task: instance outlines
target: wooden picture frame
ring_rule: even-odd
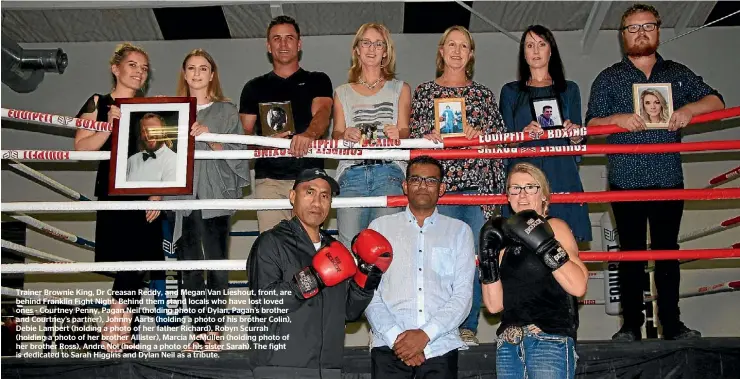
[[[637,83],[633,85],[633,101],[634,113],[641,117],[645,122],[647,129],[667,129],[673,112],[672,87],[671,83]]]
[[[121,110],[121,118],[114,120],[110,165],[108,194],[113,195],[137,195],[142,196],[165,195],[184,195],[193,193],[193,180],[195,137],[190,135],[190,128],[196,120],[196,99],[191,97],[150,97],[117,99],[115,103]]]
[[[442,138],[457,136],[464,136],[468,126],[466,115],[465,98],[436,98],[434,101],[434,130],[438,132]]]

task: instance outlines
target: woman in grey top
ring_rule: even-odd
[[[236,106],[224,97],[220,83],[217,66],[212,57],[205,50],[197,49],[189,53],[184,59],[178,81],[177,96],[188,96],[197,98],[197,121],[191,126],[191,135],[197,136],[203,133],[232,134],[243,134]],[[225,315],[212,309],[224,310],[228,287],[228,271],[183,271],[183,288],[191,292],[184,298],[188,305],[195,339],[185,350],[191,351],[195,350],[216,351],[220,348],[220,333],[214,330],[224,325]],[[211,260],[228,258],[228,240],[231,216],[236,212],[231,210],[183,210],[175,212],[175,223],[173,241],[177,243],[178,260]],[[194,160],[193,195],[175,197],[179,199],[238,199],[242,197],[242,188],[250,184],[248,160]],[[239,150],[242,145],[208,142],[196,142],[195,150]]]
[[[383,143],[408,137],[411,100],[411,91],[409,85],[395,78],[395,49],[387,28],[379,24],[368,23],[361,26],[357,32],[352,45],[352,65],[349,71],[349,81],[335,89],[332,138],[363,144]],[[343,160],[338,163],[336,178],[340,186],[340,197],[357,197],[398,195],[403,194],[401,184],[404,179],[405,163],[379,160]],[[377,217],[397,212],[399,208],[345,208],[337,210],[338,239],[349,249],[354,237]]]

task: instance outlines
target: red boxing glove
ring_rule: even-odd
[[[334,286],[355,275],[357,268],[353,256],[341,243],[334,241],[327,246],[319,250],[313,258],[312,265],[304,268],[294,275],[293,280],[305,300],[318,294],[321,289]]]
[[[354,277],[355,282],[364,289],[373,290],[378,287],[382,274],[387,271],[392,261],[393,251],[391,244],[385,237],[376,231],[371,229],[365,229],[358,234],[353,240],[352,245],[352,251],[358,258],[358,270]]]

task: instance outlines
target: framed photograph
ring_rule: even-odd
[[[383,125],[378,121],[371,123],[364,122],[354,125],[361,131],[361,136],[359,141],[359,145],[372,144],[376,143],[378,139],[385,138],[383,132]]]
[[[291,104],[289,101],[283,102],[259,103],[259,108],[262,136],[269,136],[289,131],[294,135],[295,131],[294,122],[292,112]]]
[[[189,134],[191,125],[196,121],[196,99],[185,97],[152,97],[150,98],[138,98],[116,99],[116,105],[121,109],[121,118],[114,121],[110,164],[109,195],[177,195],[193,193],[193,178],[195,138]]]
[[[634,112],[644,119],[647,127],[656,129],[667,128],[668,124],[673,112],[672,88],[670,83],[642,83],[638,84],[633,84],[633,90]]]
[[[435,101],[435,122],[434,129],[439,132],[442,138],[456,136],[465,136],[464,130],[468,127],[465,112],[465,98],[437,98]]]
[[[549,97],[533,98],[530,102],[530,108],[533,120],[537,121],[544,130],[553,129],[562,129],[563,127],[564,119],[562,111],[563,108],[559,97],[555,96]]]

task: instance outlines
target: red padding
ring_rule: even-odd
[[[660,260],[708,259],[725,258],[736,258],[740,257],[740,249],[698,249],[696,250],[661,250],[639,251],[600,252],[580,252],[579,257],[584,261],[637,261]]]

